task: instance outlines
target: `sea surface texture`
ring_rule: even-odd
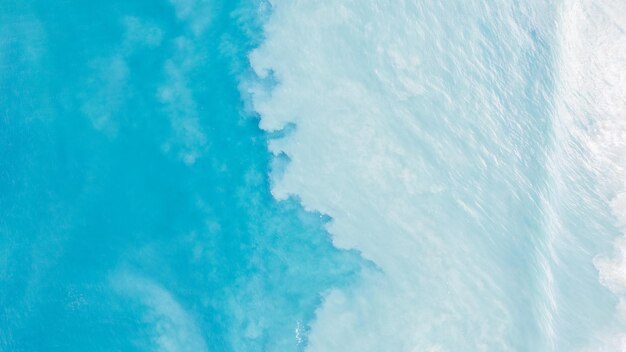
[[[626,0],[137,0],[0,0],[0,352],[158,351],[185,352],[626,352]]]

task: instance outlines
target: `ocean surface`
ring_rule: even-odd
[[[0,352],[94,351],[239,352],[476,352],[626,352],[626,1],[622,0],[268,0],[57,0],[0,0]]]

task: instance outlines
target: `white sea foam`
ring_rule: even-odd
[[[296,129],[286,137],[272,141],[270,148],[276,155],[286,154],[291,161],[274,184],[273,194],[280,199],[296,193],[305,206],[333,216],[328,228],[337,247],[357,249],[381,270],[365,274],[361,282],[350,290],[329,292],[312,325],[308,351],[381,351],[540,350],[546,343],[541,336],[530,338],[537,328],[534,298],[540,290],[534,277],[543,275],[540,261],[534,260],[532,225],[540,215],[529,209],[534,202],[531,163],[543,159],[540,111],[529,111],[528,102],[540,106],[548,100],[545,86],[532,82],[534,95],[528,95],[529,54],[540,44],[526,26],[533,27],[537,36],[549,35],[551,8],[543,2],[521,5],[482,2],[344,1],[276,1],[266,28],[267,40],[251,56],[252,65],[260,77],[271,75],[279,83],[270,92],[262,87],[252,91],[254,108],[261,114],[261,127],[271,132],[295,123]],[[535,66],[547,65],[539,57]]]
[[[559,56],[559,108],[557,114],[567,133],[582,146],[587,159],[586,167],[595,175],[598,190],[610,205],[618,229],[626,235],[626,2],[618,0],[604,0],[600,1],[578,0],[565,3],[559,25],[559,33],[561,46]],[[597,256],[594,262],[599,272],[600,281],[619,298],[617,312],[619,323],[601,332],[601,346],[590,346],[589,350],[612,351],[626,351],[626,283],[626,237],[618,237],[614,244],[614,253]]]
[[[624,227],[623,203],[625,118],[623,2],[568,1],[560,10],[541,0],[522,4],[473,1],[418,3],[410,1],[274,1],[272,16],[265,26],[267,40],[250,57],[258,75],[279,83],[270,90],[262,85],[252,90],[254,108],[261,114],[261,127],[269,131],[296,126],[286,137],[271,141],[270,148],[276,155],[288,155],[290,163],[275,176],[273,192],[278,199],[297,194],[305,206],[333,216],[328,229],[338,247],[357,249],[381,270],[367,273],[352,289],[328,292],[310,331],[308,351],[574,351],[586,348],[616,351],[619,341],[610,295],[600,284],[593,260],[606,236],[603,220],[602,197],[612,198],[613,211]],[[603,283],[621,297],[626,297],[623,256],[595,259]],[[586,176],[590,171],[603,186],[589,187]],[[559,70],[556,93],[549,77],[555,66]],[[547,47],[558,47],[557,62]]]

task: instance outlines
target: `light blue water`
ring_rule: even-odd
[[[322,227],[328,219],[303,211],[296,201],[276,202],[269,193],[267,176],[270,158],[265,146],[268,136],[257,128],[258,118],[244,111],[237,78],[248,71],[246,54],[261,38],[255,4],[243,2],[214,3],[150,1],[64,2],[34,1],[4,1],[0,3],[0,151],[0,351],[226,351],[299,350],[293,331],[310,319],[324,289],[352,281],[361,264],[356,254],[334,249]],[[176,7],[192,6],[192,12],[176,17]],[[207,20],[204,28],[194,33],[193,24]],[[162,98],[164,89],[173,91],[171,99]]]
[[[60,1],[0,0],[0,351],[339,351],[455,352],[460,351],[622,351],[625,347],[626,244],[618,236],[626,231],[625,112],[626,37],[623,28],[626,6],[618,0],[556,2],[516,1],[250,0]]]

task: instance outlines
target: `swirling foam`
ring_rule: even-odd
[[[560,80],[559,94],[560,99],[559,116],[567,132],[581,147],[587,157],[586,167],[595,175],[598,191],[609,205],[617,228],[626,235],[626,2],[610,0],[597,1],[578,0],[565,4],[560,22],[560,52],[559,56]],[[605,351],[626,351],[626,255],[626,237],[620,236],[614,241],[614,253],[598,255],[594,261],[599,273],[600,281],[618,297],[617,315],[618,323],[602,334],[603,344],[589,349]]]
[[[254,108],[261,114],[261,127],[271,132],[296,125],[288,136],[271,141],[270,149],[278,156],[286,155],[291,163],[275,175],[273,193],[279,199],[298,194],[305,206],[333,216],[329,228],[337,247],[357,249],[380,269],[369,273],[353,289],[329,291],[312,327],[308,351],[570,351],[602,345],[603,331],[614,325],[611,295],[601,286],[592,261],[612,235],[601,205],[603,197],[586,177],[598,170],[589,154],[576,149],[581,145],[575,132],[578,89],[593,81],[597,87],[582,90],[609,113],[605,130],[619,147],[614,125],[622,110],[609,102],[623,97],[622,78],[606,77],[614,89],[607,96],[601,79],[611,72],[622,75],[620,44],[591,31],[581,38],[570,31],[584,25],[605,27],[596,16],[617,16],[613,13],[589,13],[581,20],[572,8],[593,5],[589,2],[568,3],[556,24],[560,9],[542,1],[516,2],[457,1],[426,3],[406,1],[273,1],[273,15],[265,26],[267,40],[250,57],[259,78],[278,83],[269,91],[264,84],[252,90]],[[610,274],[621,262],[610,259],[596,259],[603,282],[617,292]],[[574,76],[571,68],[589,64],[587,58],[603,72]],[[579,52],[592,42],[614,56]],[[586,138],[591,151],[598,144],[615,154],[616,145]],[[606,168],[617,171],[624,160],[611,159]],[[554,81],[555,64],[558,68],[559,82]],[[620,23],[613,17],[607,28]],[[616,197],[614,210],[624,199]]]

